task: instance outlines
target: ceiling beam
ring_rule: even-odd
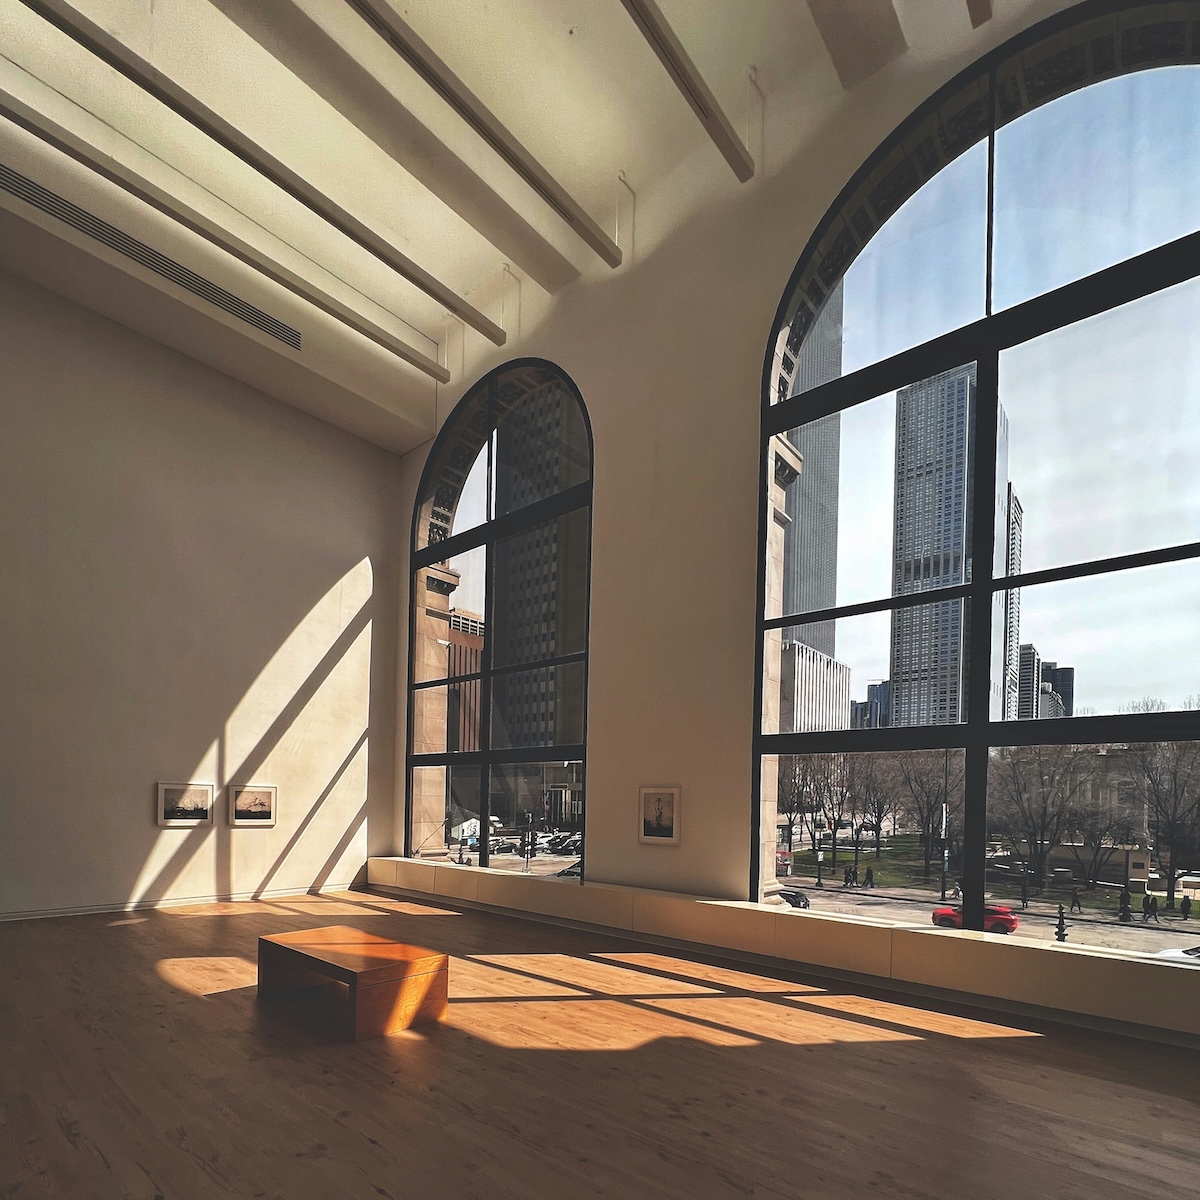
[[[569,193],[549,173],[385,0],[346,0],[363,18],[565,222],[568,226],[610,266],[619,266],[623,258],[620,248]]]
[[[623,5],[666,70],[740,181],[745,183],[754,175],[755,165],[752,157],[654,0],[622,0]]]
[[[431,358],[333,298],[183,202],[138,175],[132,169],[89,144],[86,140],[30,107],[5,89],[0,87],[0,114],[46,143],[280,285],[441,383],[449,383],[450,371]]]
[[[210,108],[64,0],[20,0],[23,4],[194,126],[418,288],[497,345],[504,345],[507,336],[501,327],[406,255]]]
[[[973,29],[977,28],[991,19],[993,15],[992,0],[966,0],[968,11]]]
[[[809,9],[844,89],[849,90],[874,74],[905,51],[907,43],[892,0],[808,0]]]

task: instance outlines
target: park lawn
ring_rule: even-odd
[[[924,875],[924,854],[918,834],[901,834],[883,839],[880,857],[876,857],[874,843],[864,840],[859,845],[858,876],[861,883],[869,866],[872,870],[876,888],[899,888],[940,891],[941,856],[935,853],[928,881]],[[830,843],[824,843],[823,878],[839,885],[846,867],[854,864],[854,849],[852,841],[838,841],[837,862],[833,864]],[[810,843],[800,847],[798,842],[793,857],[793,876],[816,879],[817,861]],[[947,877],[951,888],[955,877],[956,861],[952,858]]]

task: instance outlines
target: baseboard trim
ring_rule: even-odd
[[[1025,1025],[1081,1030],[1158,1043],[1195,1051],[1200,1050],[1200,1037],[1186,1033],[952,990],[796,962],[743,951],[577,920],[382,884],[358,884],[351,891],[413,901],[459,911],[478,911],[600,935],[681,952],[699,961],[714,964],[754,966],[769,970],[773,975],[800,983],[824,980],[846,983],[880,998],[901,995],[937,1004],[952,1012],[957,1010],[1019,1018]]]
[[[94,905],[18,911],[0,913],[0,922],[110,913],[124,913],[202,904],[276,899],[289,896],[312,895],[356,890],[357,875],[342,883],[329,883],[317,888],[278,888],[259,891],[255,890],[225,894],[213,894],[131,902],[112,902]]]

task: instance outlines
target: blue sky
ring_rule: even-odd
[[[1006,352],[1001,361],[1001,399],[1010,420],[1009,474],[1025,507],[1023,569],[1036,569],[1200,539],[1200,283],[1194,281]],[[994,311],[1200,228],[1200,68],[1184,67],[1138,73],[1085,89],[1028,114],[997,134]],[[987,149],[982,143],[953,162],[900,209],[846,273],[843,368],[848,373],[985,314]],[[1178,704],[1200,689],[1200,568],[1187,564],[1022,590],[1022,636],[1046,657],[1077,668],[1076,703],[1103,713],[1147,694]],[[842,414],[838,603],[883,597],[889,590],[894,475],[895,399],[891,393]],[[854,698],[888,673],[888,617],[884,614],[839,622],[837,656],[851,666]]]

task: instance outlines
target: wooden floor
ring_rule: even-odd
[[[1147,1043],[968,1015],[819,981],[805,983],[700,963],[611,937],[355,894],[0,924],[0,1197],[334,1200],[583,1197],[947,1198],[1111,1198],[1200,1196],[1200,1055]],[[260,934],[343,923],[450,952],[450,1011],[445,1023],[355,1045],[334,1043],[322,1030],[319,1005],[260,1009],[254,988],[256,939]]]

